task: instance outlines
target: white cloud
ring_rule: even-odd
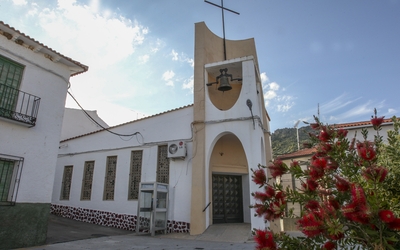
[[[194,85],[194,77],[192,76],[188,79],[186,79],[182,86],[183,89],[188,89],[192,92],[190,93],[193,93]]]
[[[173,83],[172,79],[175,75],[175,73],[171,70],[164,72],[162,76],[162,79],[166,81],[166,85],[169,86],[174,86],[174,81]]]
[[[275,91],[279,90],[280,86],[275,82],[273,82],[269,84],[270,89],[274,91]]]
[[[185,62],[189,64],[193,69],[194,66],[194,60],[193,58],[189,58],[185,53],[180,53],[180,54],[173,49],[171,53],[169,54],[172,56],[172,60],[175,61]]]
[[[193,69],[194,66],[194,59],[190,58],[187,58],[186,61]]]
[[[145,63],[149,61],[149,55],[142,55],[144,56],[140,56],[139,59],[140,63],[144,64]]]
[[[285,104],[281,104],[277,105],[278,111],[281,112],[286,112],[290,110],[293,105],[289,103]]]
[[[132,55],[137,47],[142,44],[149,30],[136,22],[120,16],[116,17],[107,17],[99,12],[94,12],[98,6],[94,0],[91,6],[82,5],[73,0],[58,0],[58,8],[51,9],[47,8],[42,9],[41,12],[37,13],[41,27],[47,35],[51,36],[52,46],[61,52],[75,58],[85,64],[90,65],[91,68],[103,68],[116,63]]]
[[[177,61],[178,59],[178,53],[174,50],[172,50],[171,55],[172,55],[172,59],[173,61]]]
[[[18,5],[27,5],[27,1],[25,0],[13,0],[13,4]]]
[[[261,82],[264,83],[268,81],[269,79],[265,72],[264,72],[260,74]]]

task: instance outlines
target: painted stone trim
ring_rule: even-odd
[[[104,211],[62,205],[52,204],[51,206],[50,213],[58,216],[75,220],[94,224],[132,231],[136,230],[137,215],[120,214]],[[172,221],[168,220],[167,229],[167,233],[190,233],[190,223],[177,221]]]

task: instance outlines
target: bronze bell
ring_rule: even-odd
[[[221,75],[220,79],[218,80],[220,80],[220,84],[218,88],[219,91],[228,91],[232,89],[231,85],[230,85],[228,77],[225,75]]]
[[[226,68],[222,69],[220,69],[220,76],[217,77],[217,82],[219,78],[219,80],[220,84],[218,88],[219,91],[228,91],[232,89],[231,84],[230,86],[228,77],[231,77],[232,79],[232,75],[228,74],[227,73],[228,69]]]

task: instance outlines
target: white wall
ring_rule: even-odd
[[[86,111],[99,125],[94,122],[87,117],[83,111],[79,109],[65,108],[63,121],[62,126],[61,136],[60,140],[65,140],[77,136],[102,129],[102,127],[108,128],[109,126],[97,115],[97,111]]]
[[[24,164],[17,198],[17,202],[27,202],[50,203],[51,199],[54,175],[63,114],[64,110],[68,79],[70,74],[69,70],[65,65],[53,62],[46,58],[40,53],[35,53],[31,50],[21,46],[3,36],[0,36],[0,54],[25,66],[23,77],[20,90],[41,98],[39,110],[37,118],[36,126],[30,128],[6,121],[0,120],[0,153],[22,157],[24,158]]]
[[[262,91],[257,94],[256,82],[255,67],[252,57],[242,58],[242,73],[243,83],[240,95],[233,107],[225,111],[218,110],[211,102],[207,90],[206,93],[206,100],[205,104],[206,110],[206,139],[205,143],[206,155],[206,187],[208,187],[210,172],[210,168],[209,164],[213,148],[218,139],[225,133],[233,133],[241,142],[246,155],[249,170],[249,174],[244,176],[248,181],[243,181],[243,185],[248,185],[243,189],[247,192],[243,193],[244,201],[249,203],[243,205],[248,207],[244,211],[244,222],[251,222],[251,228],[264,228],[265,224],[262,218],[253,217],[254,211],[248,209],[249,205],[254,204],[255,200],[251,197],[251,193],[256,191],[260,188],[251,181],[251,169],[256,169],[258,165],[265,162],[264,151],[260,149],[260,141],[264,142],[264,132],[257,119],[254,120],[254,125],[252,119],[234,120],[237,118],[243,118],[250,117],[251,113],[246,103],[247,99],[252,100],[252,107],[253,115],[260,117],[261,109],[258,95],[262,95]],[[207,191],[206,196],[206,204],[211,200]],[[208,217],[207,226],[212,223]],[[268,127],[268,124],[263,124],[264,129]],[[229,122],[225,122],[224,119],[229,120]]]
[[[137,215],[137,200],[128,200],[129,175],[131,151],[136,150],[143,150],[142,167],[142,182],[149,182],[156,181],[156,176],[158,145],[167,145],[168,141],[181,140],[187,141],[187,157],[183,160],[170,160],[170,176],[169,181],[170,207],[169,220],[190,222],[191,176],[191,166],[190,161],[192,149],[192,136],[191,125],[194,107],[190,106],[176,110],[111,128],[113,132],[124,134],[132,134],[139,131],[141,135],[130,137],[120,137],[104,131],[65,141],[60,146],[59,155],[57,166],[52,203],[57,204],[133,215]],[[117,155],[117,169],[114,201],[103,201],[104,182],[107,156],[113,156]],[[95,161],[91,201],[80,201],[83,175],[84,161]],[[69,201],[60,200],[61,188],[64,166],[74,165],[72,183]]]

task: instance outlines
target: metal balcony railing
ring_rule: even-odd
[[[0,118],[4,118],[13,121],[19,122],[27,125],[30,127],[35,126],[40,102],[40,98],[38,97],[11,87],[7,86],[3,84],[0,84]]]

